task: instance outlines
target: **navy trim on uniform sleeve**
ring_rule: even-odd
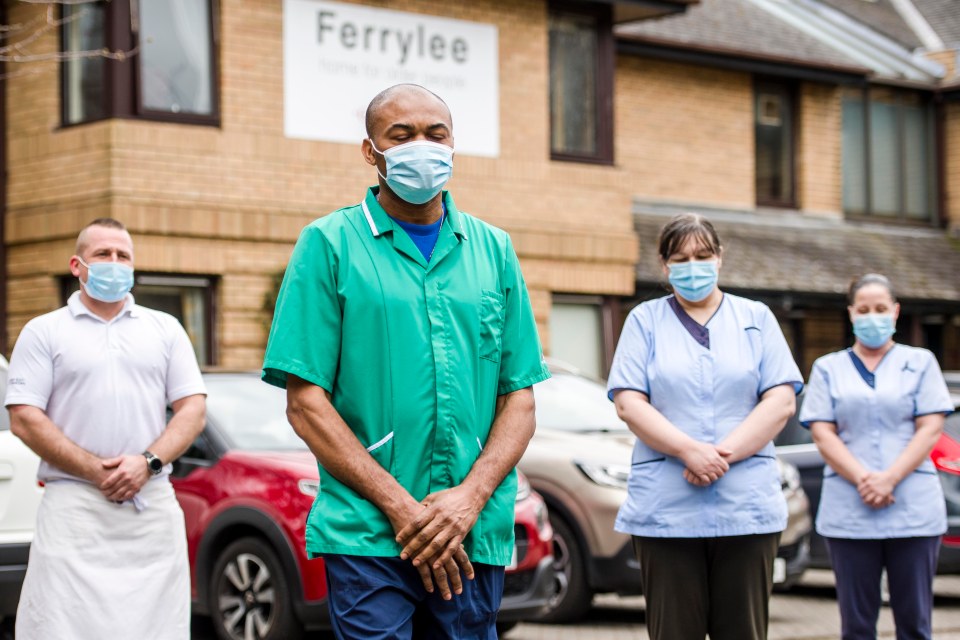
[[[636,391],[645,394],[649,401],[650,395],[649,391],[631,387],[617,387],[608,391],[607,396],[610,401],[614,401],[614,394],[619,391],[628,390]]]
[[[762,390],[758,395],[762,396],[765,393],[771,389],[779,386],[788,385],[792,386],[796,395],[798,395],[802,390],[805,384],[801,381],[789,380],[791,381],[785,381],[770,385],[770,386]]]
[[[837,423],[835,419],[827,419],[815,418],[808,420],[804,421],[800,421],[801,426],[809,430],[810,426],[813,422],[823,422],[832,424],[836,425]]]
[[[947,410],[931,411],[922,413],[914,414],[914,418],[923,417],[929,415],[935,415],[942,414],[946,417],[954,413],[956,411],[953,409],[945,409]]]

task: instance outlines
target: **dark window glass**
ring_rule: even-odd
[[[614,59],[611,9],[604,6],[569,5],[558,2],[551,4],[549,16],[549,35],[551,150],[553,159],[610,164],[613,160],[613,73]]]
[[[141,107],[145,110],[177,114],[181,113],[207,115],[213,114],[213,98],[211,28],[211,18],[208,0],[140,0],[140,44],[139,59]]]
[[[104,118],[106,114],[104,84],[104,69],[105,59],[96,53],[106,46],[104,27],[104,5],[100,3],[63,5],[62,46],[65,57],[63,64],[63,121],[67,124],[75,124]]]
[[[935,215],[932,106],[921,93],[874,86],[866,92],[856,89],[847,90],[843,98],[843,202],[846,213],[904,220],[932,221]]]
[[[598,21],[595,16],[577,14],[555,13],[550,16],[549,36],[550,56],[550,90],[552,133],[552,148],[553,152],[592,155],[597,154],[597,105]]]
[[[793,127],[794,115],[793,93],[789,85],[765,82],[757,84],[755,94],[756,190],[758,203],[762,204],[782,206],[794,206],[794,166]]]

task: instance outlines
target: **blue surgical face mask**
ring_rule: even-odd
[[[92,298],[102,302],[111,303],[121,301],[131,289],[134,283],[134,271],[132,267],[118,262],[96,262],[89,265],[78,257],[78,261],[88,269],[88,278],[86,282],[80,281],[87,294]]]
[[[869,313],[855,316],[852,321],[854,334],[863,345],[872,349],[877,349],[884,346],[895,333],[895,320],[892,314]]]
[[[677,295],[690,302],[699,302],[708,297],[716,286],[718,279],[718,260],[709,261],[691,261],[680,263],[669,264],[669,281]]]
[[[452,176],[454,149],[446,145],[424,140],[417,140],[392,147],[382,152],[370,140],[373,150],[384,156],[386,167],[386,175],[380,174],[392,191],[401,199],[412,204],[424,204],[436,196]]]

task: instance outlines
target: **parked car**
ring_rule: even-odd
[[[634,436],[619,418],[602,384],[557,361],[548,360],[553,378],[535,386],[537,431],[519,465],[534,487],[546,499],[554,533],[554,555],[557,574],[557,587],[549,608],[540,618],[544,622],[568,622],[580,618],[589,608],[595,593],[637,594],[641,591],[639,564],[634,556],[630,536],[613,531],[617,511],[625,500]],[[781,463],[781,481],[789,512],[788,525],[782,536],[775,568],[775,581],[779,588],[799,580],[806,567],[811,527],[809,504],[800,484],[798,471],[790,465]]]
[[[30,544],[32,540],[37,510],[42,491],[36,480],[36,473],[38,460],[35,454],[10,432],[9,413],[4,410],[0,412],[0,618],[9,618],[15,614],[21,585],[25,574]],[[7,361],[0,355],[0,396],[5,396]],[[12,634],[12,628],[5,628],[3,632]],[[4,627],[11,627],[8,622]]]
[[[960,371],[948,371],[944,373],[956,412],[947,417],[944,431],[930,454],[937,470],[945,496],[948,520],[948,530],[942,541],[938,564],[938,574],[960,574]],[[799,470],[802,485],[810,501],[811,513],[815,514],[819,505],[823,475],[824,461],[812,439],[810,431],[802,426],[794,415],[776,440],[778,456],[793,463]],[[830,560],[823,538],[814,532],[810,544],[810,566],[821,568],[830,568]]]
[[[327,626],[326,586],[322,559],[308,560],[305,550],[305,519],[320,485],[317,462],[285,420],[285,393],[261,382],[255,373],[205,373],[204,378],[209,393],[206,429],[174,465],[172,481],[185,516],[191,572],[193,612],[209,615],[218,636],[224,640],[285,640],[299,637],[304,628]],[[516,503],[515,558],[507,573],[503,603],[498,623],[503,627],[535,615],[546,606],[553,588],[552,533],[543,500],[521,479]],[[15,496],[23,525],[20,572],[8,583],[7,614],[14,614],[39,493],[21,490]],[[16,467],[16,481],[24,486],[35,482],[38,459],[28,449],[30,463]],[[23,446],[12,435],[13,450]],[[0,459],[8,459],[6,441]]]

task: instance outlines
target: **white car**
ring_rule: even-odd
[[[26,569],[29,549],[33,536],[37,510],[43,490],[36,480],[39,458],[22,441],[11,433],[8,413],[5,409],[0,412],[0,618],[12,618],[16,612],[21,586]],[[0,355],[0,397],[5,396],[8,362]]]

